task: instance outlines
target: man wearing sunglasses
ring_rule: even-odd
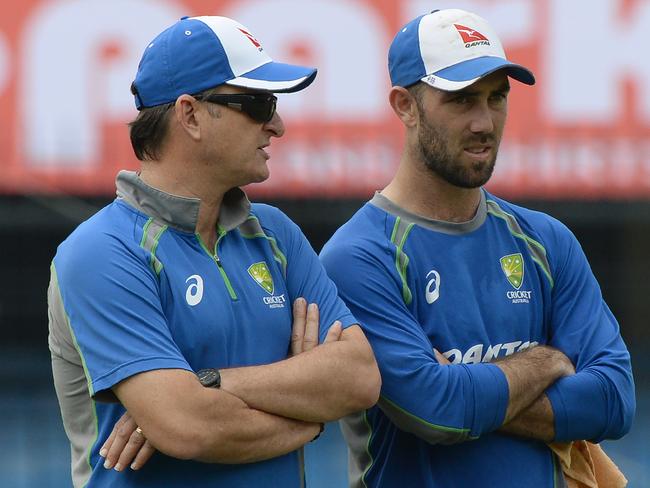
[[[300,91],[313,81],[317,70],[274,62],[244,26],[224,17],[184,18],[160,34],[146,48],[131,88],[139,114],[130,125],[131,142],[142,167],[136,172],[121,171],[117,177],[117,199],[74,231],[59,248],[51,266],[52,276],[48,295],[53,373],[65,428],[72,447],[73,486],[263,486],[296,487],[304,485],[301,447],[319,434],[324,423],[376,403],[381,379],[370,346],[300,230],[279,209],[250,203],[240,187],[269,177],[267,146],[285,131],[273,93]],[[154,448],[159,452],[143,467]]]

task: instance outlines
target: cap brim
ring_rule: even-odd
[[[498,70],[503,70],[511,77],[516,80],[528,85],[535,85],[535,78],[533,74],[529,69],[499,57],[485,56],[462,62],[423,77],[421,81],[441,90],[448,91],[453,91],[460,90],[476,82],[482,78]]]
[[[314,80],[317,73],[317,69],[271,61],[257,68],[231,80],[227,81],[226,84],[242,87],[263,90],[278,93],[284,93],[295,92],[303,89],[310,85]]]

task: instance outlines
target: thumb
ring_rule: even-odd
[[[452,363],[445,356],[436,349],[434,347],[434,354],[439,364],[444,365],[449,365]]]
[[[329,329],[325,338],[324,343],[339,341],[342,331],[342,323],[337,320],[332,325]]]

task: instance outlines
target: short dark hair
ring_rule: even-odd
[[[142,108],[135,119],[128,124],[130,132],[130,139],[136,157],[141,161],[157,160],[167,135],[170,113],[176,102],[171,102],[165,104],[149,107]],[[209,104],[208,109],[209,113],[215,117],[219,117],[219,112],[216,106]],[[197,96],[206,96],[211,94],[215,91],[215,87],[194,95]]]
[[[421,81],[411,85],[406,88],[416,101],[417,106],[419,110],[422,110],[422,106],[423,94],[425,87],[424,83]]]
[[[128,124],[130,131],[130,138],[133,149],[136,156],[140,161],[154,160],[158,159],[161,147],[167,134],[169,113],[174,103],[165,104],[141,109],[136,118]]]

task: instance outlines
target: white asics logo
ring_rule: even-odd
[[[202,299],[203,295],[203,278],[199,275],[193,275],[186,279],[186,283],[192,281],[190,285],[187,289],[185,298],[187,302],[190,306],[194,306],[200,303]]]
[[[425,276],[428,278],[432,275],[434,276],[428,281],[425,292],[426,300],[428,304],[432,304],[439,298],[440,292],[440,288],[441,280],[440,275],[436,270],[432,270]]]

